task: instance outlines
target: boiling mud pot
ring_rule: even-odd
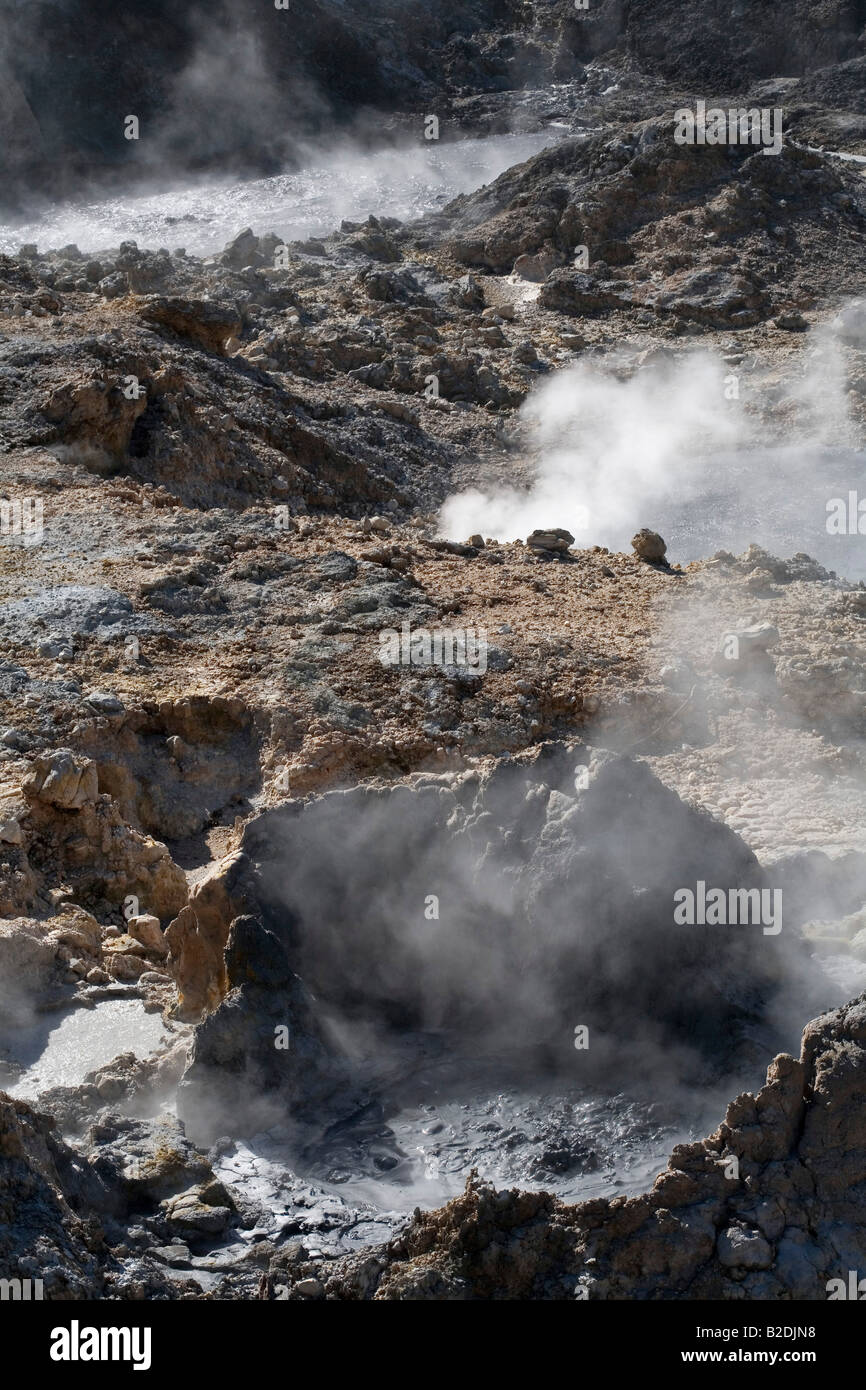
[[[551,1191],[568,1201],[644,1191],[666,1164],[672,1146],[701,1136],[708,1126],[704,1115],[685,1120],[685,1107],[577,1085],[571,1080],[514,1077],[504,1086],[502,1070],[482,1061],[452,1058],[421,1062],[405,1080],[391,1085],[387,1102],[373,1101],[306,1144],[287,1126],[279,1126],[246,1142],[225,1143],[215,1165],[222,1179],[269,1214],[270,1234],[299,1238],[309,1250],[336,1253],[389,1239],[415,1207],[435,1208],[461,1192],[471,1171],[499,1186]],[[712,1129],[724,1113],[704,1098],[700,1108],[712,1113]],[[244,1233],[244,1239],[261,1238],[262,1229]]]

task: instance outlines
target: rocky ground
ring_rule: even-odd
[[[866,949],[863,761],[866,589],[802,554],[776,558],[757,546],[680,565],[647,524],[630,549],[612,554],[565,513],[520,538],[442,535],[439,507],[462,488],[530,484],[537,466],[529,396],[561,367],[589,362],[627,382],[707,347],[751,383],[744,412],[769,440],[808,430],[822,403],[801,387],[810,357],[832,339],[841,367],[840,443],[862,442],[866,396],[866,313],[849,301],[864,277],[866,211],[861,166],[836,152],[865,153],[858,4],[824,4],[807,41],[777,5],[747,51],[709,23],[686,45],[677,6],[606,3],[577,20],[570,5],[485,7],[428,16],[401,59],[406,80],[379,103],[405,133],[416,98],[472,134],[560,121],[562,140],[481,190],[412,226],[377,217],[286,248],[265,227],[247,230],[206,260],[174,250],[24,248],[0,261],[0,434],[4,450],[0,576],[0,978],[3,1080],[14,1089],[28,1071],[19,1040],[35,1019],[132,1000],[167,1023],[162,1045],[144,1060],[128,1050],[73,1084],[0,1100],[0,1272],[41,1275],[54,1298],[817,1298],[862,1257],[863,1000],[820,1013],[861,988]],[[382,1173],[406,1159],[390,1122],[392,1039],[403,1031],[420,1076],[439,1059],[431,1039],[521,1028],[552,1077],[572,1050],[575,998],[601,1033],[623,989],[656,1011],[651,1051],[668,1051],[702,1094],[776,1056],[763,1089],[739,1096],[709,1139],[677,1147],[649,1193],[576,1203],[470,1176],[464,1195],[407,1223],[242,1147],[258,1131],[314,1148],[329,1114],[331,1155],[376,1151]],[[674,886],[700,878],[706,866],[742,886],[783,885],[791,909],[784,943],[697,951],[690,1008],[676,999],[682,960],[654,942],[666,985],[648,977],[641,953]],[[739,82],[786,111],[787,143],[777,159],[737,146],[686,150],[671,143],[673,109],[698,95],[725,100]],[[590,1171],[589,1130],[562,1120],[551,1107],[503,1133],[521,1177]],[[383,665],[380,634],[404,627],[485,632],[485,667]],[[464,906],[440,937],[397,939],[393,926],[445,892],[457,861]],[[452,931],[489,946],[498,926],[495,963],[461,958]],[[414,61],[434,29],[448,59],[435,75]],[[574,914],[604,929],[605,949],[587,929],[577,954],[567,932]],[[35,497],[42,503],[42,533],[13,524]],[[369,1031],[386,1019],[389,1043],[374,1066]],[[84,180],[115,157],[103,149],[77,171]],[[608,1024],[604,1066],[624,1055]],[[386,859],[397,902],[377,896]],[[389,38],[369,61],[392,73]],[[812,1013],[799,1061],[789,1040]],[[287,1059],[272,1043],[282,1025],[292,1034]],[[334,106],[355,108],[316,71]],[[345,58],[367,42],[359,19]]]

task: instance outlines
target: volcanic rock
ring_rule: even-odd
[[[299,1115],[334,1092],[342,1072],[326,1047],[305,986],[293,973],[281,943],[252,916],[233,920],[225,947],[225,966],[228,994],[197,1028],[187,1066],[178,1089],[179,1113],[194,1136],[209,1142],[230,1128],[239,1133],[266,1128],[287,1111]]]
[[[664,562],[667,549],[666,543],[660,535],[647,528],[643,528],[632,538],[632,544],[635,554],[641,559],[651,563],[660,563]]]
[[[562,528],[552,528],[548,529],[535,529],[526,540],[526,547],[538,554],[564,554],[574,542],[575,537],[568,531]]]
[[[51,754],[38,757],[33,764],[33,769],[22,786],[25,794],[60,810],[79,810],[88,803],[94,802],[98,794],[98,777],[96,765],[92,761],[78,757],[69,749],[61,749]]]

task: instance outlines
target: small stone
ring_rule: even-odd
[[[152,915],[142,914],[129,919],[127,923],[128,934],[136,941],[141,943],[146,949],[162,956],[167,954],[167,947],[158,918]]]
[[[321,1297],[324,1292],[323,1284],[316,1278],[306,1278],[297,1282],[294,1286],[294,1290],[299,1293],[304,1297],[315,1298]]]
[[[793,310],[783,312],[777,315],[774,321],[775,327],[784,331],[797,332],[802,332],[807,330],[809,326],[808,322],[802,314],[797,310]]]
[[[562,528],[535,529],[526,540],[527,547],[536,552],[565,553],[574,542],[575,537],[568,531]]]
[[[25,751],[29,745],[30,741],[26,735],[20,731],[13,728],[4,728],[0,734],[0,743],[7,747],[20,751]]]
[[[513,361],[520,364],[533,365],[538,361],[538,355],[534,345],[531,341],[527,340],[516,345],[512,350],[511,356]]]
[[[641,559],[649,563],[658,563],[664,560],[667,548],[666,543],[659,534],[647,528],[641,528],[632,539],[632,545],[636,555]]]
[[[128,934],[121,934],[112,939],[105,938],[103,942],[103,950],[107,953],[138,956],[143,956],[146,952],[143,944]]]
[[[10,844],[19,845],[24,842],[24,833],[17,819],[13,817],[0,824],[0,841]]]
[[[179,1242],[168,1246],[154,1247],[148,1253],[155,1259],[170,1266],[183,1266],[189,1263],[190,1257],[189,1247]]]
[[[85,698],[86,703],[99,712],[106,714],[114,714],[123,712],[124,707],[117,695],[111,692],[97,690],[89,693]]]
[[[491,347],[501,347],[507,345],[507,340],[500,327],[494,323],[479,330],[479,336],[482,342]]]

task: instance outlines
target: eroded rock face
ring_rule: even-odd
[[[31,773],[24,784],[24,793],[60,810],[79,810],[88,803],[94,802],[98,794],[98,779],[95,765],[89,760],[78,757],[69,749],[62,749],[50,755],[36,759]]]
[[[169,951],[168,963],[178,987],[178,1012],[182,1017],[198,1018],[205,1010],[216,1008],[228,989],[224,958],[224,953],[232,921],[254,907],[256,901],[250,883],[250,862],[245,854],[235,853],[228,856],[192,889],[189,901],[167,928],[164,939]]]
[[[103,1286],[99,1256],[100,1239],[95,1226],[80,1211],[81,1198],[89,1198],[92,1209],[99,1196],[99,1183],[74,1170],[71,1151],[53,1134],[54,1122],[49,1116],[35,1112],[30,1106],[0,1093],[0,1260],[5,1278],[42,1278],[44,1297],[56,1300],[98,1298]]]
[[[236,1217],[233,1199],[217,1180],[207,1159],[191,1145],[173,1117],[149,1122],[104,1114],[90,1128],[86,1144],[74,1150],[58,1136],[53,1118],[0,1092],[0,1264],[5,1278],[42,1278],[45,1300],[173,1298],[201,1292],[198,1286],[175,1286],[163,1274],[159,1252],[173,1240],[206,1241]]]
[[[7,1025],[16,1020],[26,1020],[31,1010],[50,983],[55,972],[56,946],[47,936],[45,925],[19,918],[0,922],[0,1013]]]
[[[766,1085],[756,1094],[743,1094],[729,1105],[724,1123],[703,1142],[677,1147],[650,1192],[635,1198],[616,1197],[567,1206],[547,1194],[501,1191],[470,1179],[465,1194],[438,1211],[419,1214],[398,1242],[337,1263],[323,1278],[328,1296],[353,1299],[719,1299],[824,1300],[832,1281],[866,1265],[866,1115],[859,1100],[866,1072],[866,995],[814,1021],[805,1030],[800,1061],[780,1054],[768,1069]]]
[[[178,1090],[178,1110],[193,1135],[207,1142],[226,1132],[253,1133],[283,1119],[286,1113],[301,1113],[335,1091],[343,1070],[327,1049],[307,991],[291,969],[281,943],[252,916],[240,916],[232,922],[224,954],[228,994],[197,1028],[187,1067]]]
[[[156,918],[151,918],[144,942],[111,926],[103,927],[92,914],[74,904],[64,903],[54,915],[41,919],[19,916],[0,922],[0,1008],[5,1026],[27,1023],[41,1004],[58,1004],[69,995],[68,985],[107,985],[111,981],[135,982],[148,975],[147,984],[158,984],[163,990],[172,985],[165,963],[166,946]]]
[[[16,852],[21,861],[21,887],[26,896],[28,875],[47,892],[60,881],[83,906],[110,905],[119,909],[130,896],[136,898],[139,911],[168,921],[187,900],[188,891],[184,872],[174,863],[165,844],[130,826],[109,794],[98,794],[95,765],[64,751],[37,760],[37,775],[23,788],[30,799],[30,812],[25,823],[24,843]]]
[[[226,342],[241,330],[241,318],[236,306],[198,300],[187,300],[176,297],[151,296],[146,299],[139,312],[143,320],[182,339],[190,340],[209,351],[224,355]]]

